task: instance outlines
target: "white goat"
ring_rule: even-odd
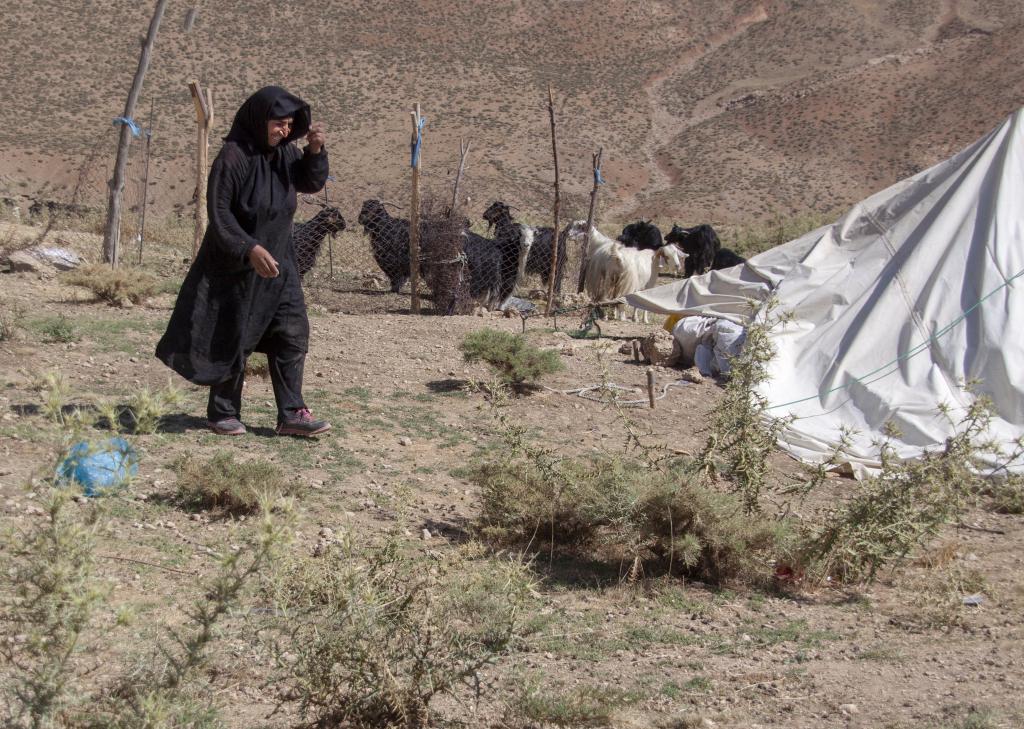
[[[659,272],[659,264],[663,262],[668,266],[678,269],[680,265],[679,252],[673,245],[666,245],[656,250],[639,250],[625,245],[606,236],[592,226],[585,279],[585,289],[589,297],[596,302],[610,301],[620,299],[628,294],[650,288],[656,284]],[[570,237],[579,240],[586,226],[586,221],[575,221],[570,229]],[[616,319],[625,320],[626,304],[620,301],[615,306]],[[633,321],[639,321],[641,317],[639,310],[633,309]],[[642,311],[642,322],[649,323],[648,312]]]

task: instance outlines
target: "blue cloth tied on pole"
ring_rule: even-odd
[[[425,116],[420,118],[417,128],[416,138],[412,145],[411,166],[416,167],[418,166],[423,136],[423,131],[427,120]]]
[[[141,135],[142,131],[139,125],[134,120],[129,117],[122,116],[114,118],[112,123],[114,126],[123,125],[128,126],[133,136],[137,138]]]
[[[595,185],[600,185],[605,183],[605,182],[601,174],[601,169],[599,166],[594,169],[594,179]]]

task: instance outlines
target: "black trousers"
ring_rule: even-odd
[[[283,303],[255,349],[266,353],[278,413],[277,418],[279,423],[290,417],[293,412],[306,407],[302,395],[304,364],[308,347],[308,322],[303,301]],[[213,422],[229,418],[239,418],[241,414],[241,398],[245,375],[243,366],[242,371],[210,388],[207,412],[208,419]]]

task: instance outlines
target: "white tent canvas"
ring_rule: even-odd
[[[774,416],[792,418],[779,444],[802,461],[819,462],[830,456],[844,429],[853,429],[853,440],[844,457],[859,474],[878,466],[878,446],[888,422],[902,434],[893,444],[901,457],[912,458],[942,446],[955,427],[938,409],[947,404],[956,422],[974,397],[963,385],[970,382],[996,404],[991,434],[1009,447],[1024,434],[1024,337],[1018,328],[1024,317],[1024,112],[1020,110],[993,132],[956,156],[860,202],[836,223],[754,257],[745,264],[631,295],[630,304],[661,313],[716,316],[747,324],[752,304],[776,298],[776,311],[793,317],[787,324],[776,326],[771,334],[777,353],[769,368],[769,381],[761,388]]]

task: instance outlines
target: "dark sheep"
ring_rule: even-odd
[[[627,246],[641,250],[659,250],[664,244],[662,234],[659,228],[650,222],[641,220],[627,225],[616,239]]]
[[[302,279],[314,266],[319,252],[327,235],[332,235],[345,230],[346,222],[338,209],[334,207],[324,207],[310,220],[293,227],[293,241],[299,275]]]
[[[364,202],[357,218],[370,238],[373,257],[377,264],[389,279],[391,291],[396,294],[410,277],[409,252],[409,220],[392,217],[380,200],[371,199]]]

